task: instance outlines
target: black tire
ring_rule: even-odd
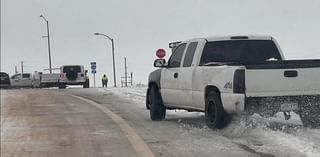
[[[308,102],[302,105],[302,106],[301,110],[299,114],[302,122],[305,127],[316,128],[320,128],[320,101],[319,103],[318,100],[313,102]]]
[[[83,85],[83,88],[89,88],[89,79],[86,79],[86,80]]]
[[[151,120],[156,121],[163,121],[161,120],[165,119],[166,113],[166,109],[162,101],[161,95],[160,95],[158,87],[152,86],[149,93],[150,95],[150,116]]]
[[[59,82],[58,88],[61,89],[65,89],[66,87],[66,85],[64,84],[60,84]]]
[[[229,115],[224,111],[220,96],[214,91],[210,91],[207,96],[205,104],[205,121],[208,127],[212,129],[221,129],[225,127],[228,123],[230,119]]]
[[[147,89],[146,100],[146,107],[149,111],[150,107],[150,101],[151,99],[150,88]]]

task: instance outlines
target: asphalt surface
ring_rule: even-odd
[[[198,113],[183,113],[172,111],[167,112],[166,121],[154,122],[150,120],[149,113],[144,104],[129,97],[116,94],[112,90],[82,89],[41,89],[9,90],[1,91],[1,156],[5,157],[14,156],[69,156],[90,156],[94,157],[103,156],[121,157],[148,156],[180,157],[207,156],[245,156],[269,157],[276,156],[317,156],[320,151],[318,131],[304,129],[298,124],[290,125],[274,124],[272,128],[257,127],[257,125],[243,125],[242,117],[234,119],[230,126],[222,130],[212,130],[207,128],[204,123],[203,115]]]

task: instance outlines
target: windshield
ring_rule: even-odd
[[[203,53],[201,58],[200,65],[204,65],[211,62],[228,62],[248,64],[253,64],[262,63],[268,61],[277,61],[281,60],[280,54],[276,46],[272,40],[229,40],[227,41],[218,41],[210,42],[206,43]]]
[[[80,66],[67,66],[63,67],[63,73],[73,72],[80,73],[81,71],[81,70]]]
[[[4,73],[0,73],[0,77],[9,77],[8,74]]]

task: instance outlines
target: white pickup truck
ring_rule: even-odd
[[[224,128],[230,119],[230,113],[257,113],[264,117],[269,117],[274,115],[279,112],[283,112],[287,120],[290,118],[290,112],[294,112],[300,115],[301,121],[305,126],[316,127],[320,127],[320,60],[285,60],[280,48],[275,39],[269,36],[226,36],[220,37],[198,38],[180,42],[170,43],[169,46],[173,52],[167,64],[164,59],[156,59],[153,66],[161,68],[150,73],[148,83],[146,106],[150,111],[150,115],[151,119],[156,121],[163,120],[166,114],[166,109],[184,109],[190,111],[196,111],[205,112],[205,122],[211,128]]]
[[[35,71],[33,77],[33,87],[36,88],[43,88],[54,87],[58,87],[59,85],[60,73],[44,73]]]

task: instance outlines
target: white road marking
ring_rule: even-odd
[[[79,99],[84,101],[94,106],[99,109],[105,113],[118,125],[125,135],[130,142],[136,152],[138,156],[143,157],[155,157],[155,156],[151,150],[141,137],[134,131],[134,129],[127,124],[126,121],[116,114],[105,107],[95,102],[78,96],[72,95],[70,96],[72,96]]]

